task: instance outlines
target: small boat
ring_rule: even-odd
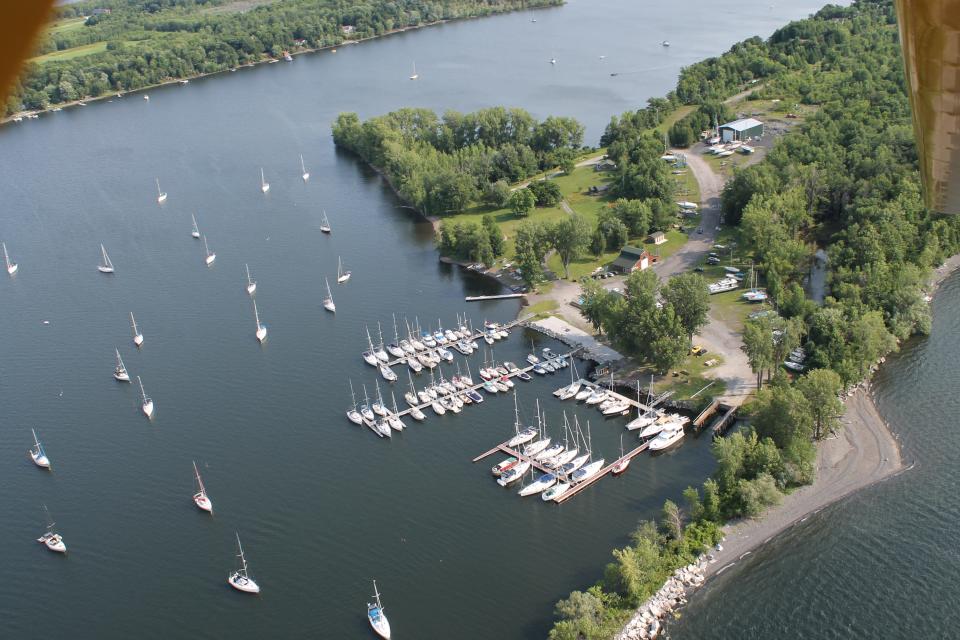
[[[373,580],[374,589],[375,591],[373,603],[368,603],[367,608],[367,615],[369,623],[376,634],[381,638],[385,640],[390,640],[391,636],[391,631],[389,622],[386,617],[384,611],[377,588],[375,580]]]
[[[65,544],[62,538],[59,534],[55,533],[53,528],[55,523],[51,518],[47,508],[44,504],[44,510],[47,515],[47,531],[41,537],[37,539],[37,542],[44,544],[49,550],[58,553],[66,553],[67,549]]]
[[[146,395],[141,379],[138,375],[138,381],[141,391],[141,396],[142,402],[141,407],[144,414],[151,420],[154,410],[154,404],[151,398]]]
[[[98,265],[98,269],[101,273],[108,274],[114,274],[114,267],[102,243],[101,244],[102,260],[102,264]]]
[[[264,171],[261,167],[261,189],[262,193],[266,193],[270,190],[270,185],[265,180]]]
[[[352,406],[346,412],[348,419],[353,423],[359,425],[363,425],[363,417],[357,409],[357,405],[354,390],[352,386],[352,379],[350,383]]]
[[[159,183],[159,179],[157,177],[156,182],[158,194],[157,201],[159,203],[163,203],[167,198],[167,193],[162,191]]]
[[[133,334],[133,343],[138,347],[142,346],[144,342],[144,338],[135,321],[134,315],[130,311],[130,317]]]
[[[394,382],[397,380],[397,376],[395,372],[389,367],[385,364],[379,364],[379,370],[383,378],[389,382]]]
[[[216,254],[210,251],[204,234],[203,240],[205,251],[205,263],[208,267],[213,264],[216,258]]]
[[[496,465],[492,467],[491,471],[493,475],[498,477],[504,472],[514,467],[518,463],[518,459],[515,457],[509,457]]]
[[[115,370],[113,376],[118,381],[130,383],[130,378],[118,350],[115,347],[116,363]]]
[[[346,282],[350,279],[351,275],[351,271],[345,271],[342,266],[342,261],[340,257],[338,257],[338,273],[337,282],[341,284]]]
[[[670,427],[663,430],[651,441],[648,447],[650,451],[658,451],[667,449],[680,441],[685,436],[683,424],[679,423],[671,423]]]
[[[198,239],[202,236],[199,231],[197,222],[194,215],[191,213],[192,223],[192,228],[191,235],[194,239]]]
[[[304,155],[300,154],[301,166],[302,171],[301,176],[304,182],[308,181],[310,174],[305,167],[303,156]]]
[[[239,554],[238,555],[241,561],[241,568],[228,575],[227,583],[234,588],[242,592],[257,594],[260,592],[260,586],[249,576],[248,565],[240,541],[238,533],[236,533]]]
[[[50,469],[51,465],[50,461],[42,445],[39,441],[34,429],[31,429],[35,442],[34,446],[29,451],[29,455],[36,466],[45,469]]]
[[[413,71],[409,78],[411,80],[416,80],[420,77],[419,76],[416,70],[415,62],[413,62]]]
[[[327,215],[323,209],[322,213],[322,217],[320,225],[320,229],[322,233],[330,234],[332,233],[332,229],[329,222]]]
[[[324,299],[322,304],[324,308],[328,311],[335,313],[336,311],[336,306],[333,299],[328,279],[325,276],[325,282],[327,290],[327,295]]]
[[[256,290],[258,284],[252,279],[249,268],[247,264],[245,264],[247,279],[246,290],[248,294],[252,296]]]
[[[12,276],[17,272],[18,268],[18,264],[11,262],[5,243],[0,243],[2,245],[6,269],[9,275]]]
[[[195,461],[193,463],[198,490],[193,496],[193,500],[197,507],[206,512],[213,514],[212,502],[207,495]]]
[[[557,476],[553,473],[545,473],[538,478],[532,483],[525,486],[518,492],[520,496],[527,496],[536,494],[546,490],[556,484],[557,480]]]
[[[256,329],[255,336],[259,343],[263,343],[267,336],[267,328],[260,322],[258,310],[255,299],[253,301],[253,306],[255,314]]]
[[[548,489],[541,494],[541,498],[545,501],[556,500],[568,492],[572,485],[566,482],[559,482]]]
[[[624,457],[623,440],[623,436],[621,432],[621,455],[619,460],[613,467],[611,471],[613,475],[618,475],[624,472],[628,467],[630,463],[630,458]]]

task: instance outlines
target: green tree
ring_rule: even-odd
[[[533,193],[527,189],[516,189],[510,196],[508,200],[509,206],[514,214],[518,217],[524,217],[528,216],[535,206],[536,199]]]
[[[561,259],[566,277],[569,278],[569,263],[579,257],[589,246],[591,233],[589,224],[583,216],[575,213],[553,225],[551,236],[553,245]]]
[[[690,339],[707,322],[710,305],[708,285],[700,273],[683,273],[672,277],[662,289],[663,298],[673,308]]]
[[[812,411],[815,428],[813,437],[818,440],[834,429],[839,425],[839,418],[843,411],[843,405],[838,396],[842,389],[842,382],[838,374],[828,369],[815,369],[809,371],[796,381],[796,386],[807,400]]]

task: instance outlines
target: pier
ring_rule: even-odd
[[[607,475],[623,460],[629,460],[646,450],[650,441],[646,441],[605,467],[589,478],[572,486],[568,491],[558,498],[552,500],[557,504],[561,504]],[[544,473],[555,473],[561,480],[568,481],[567,477],[558,473],[554,470],[548,469],[540,463],[532,458],[522,455],[519,451],[512,448],[507,445],[508,440],[479,455],[472,460],[474,464],[498,452],[514,457],[520,460],[529,462],[531,466]]]

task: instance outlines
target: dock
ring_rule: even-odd
[[[556,504],[561,504],[609,474],[622,460],[629,460],[646,450],[650,441],[646,441],[602,469],[592,477],[576,484],[560,497],[553,500]],[[479,455],[472,460],[474,464],[498,452],[529,462],[531,466],[544,473],[556,473],[556,470],[548,469],[540,463],[533,459],[523,455],[507,445],[508,440]],[[560,476],[563,481],[568,479],[564,476]]]
[[[464,301],[476,301],[495,300],[517,298],[524,297],[525,294],[519,293],[511,293],[509,294],[490,295],[482,296],[466,296]]]

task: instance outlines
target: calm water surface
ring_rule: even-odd
[[[431,418],[386,443],[345,421],[349,380],[372,391],[377,377],[360,359],[366,325],[392,336],[391,316],[450,324],[464,311],[475,321],[512,319],[517,303],[464,304],[463,295],[490,291],[490,285],[438,264],[430,227],[399,205],[376,175],[332,147],[328,128],[338,112],[352,109],[367,118],[406,105],[465,110],[499,104],[523,106],[537,115],[570,114],[587,124],[587,141],[595,144],[609,118],[673,87],[679,68],[815,10],[819,4],[686,0],[665,4],[584,0],[538,14],[537,24],[523,14],[457,23],[199,81],[150,91],[149,103],[137,94],[0,129],[0,235],[22,267],[15,278],[0,278],[0,483],[4,507],[0,527],[0,614],[6,637],[368,637],[363,605],[376,576],[397,638],[532,638],[545,636],[554,600],[596,579],[613,546],[624,543],[632,525],[712,471],[707,439],[690,439],[668,456],[637,458],[626,477],[606,480],[560,508],[500,490],[488,475],[495,457],[473,466],[470,459],[508,436],[514,411],[508,398],[493,398],[457,417]],[[566,409],[590,421],[596,451],[610,460],[618,454],[622,421],[605,422],[594,412],[563,405],[550,395],[566,373],[520,387],[522,412],[531,417],[538,397],[554,428]],[[235,567],[233,532],[239,531],[263,595],[256,599],[230,591],[224,577]],[[137,392],[110,379],[115,345],[157,404],[152,424],[139,415]],[[42,503],[48,504],[71,551],[57,558],[32,541],[43,531]],[[257,303],[271,335],[262,347],[255,342],[251,303],[243,290],[245,262],[258,282]],[[335,275],[338,255],[355,274],[348,285],[335,287],[336,317],[322,311],[323,277]],[[534,337],[538,347],[559,345],[518,331],[495,348],[497,359],[521,361]],[[193,508],[191,460],[197,460],[217,511],[212,519]],[[37,427],[55,467],[52,475],[35,469],[26,456],[31,427]],[[218,258],[206,269],[201,244],[189,236],[192,212]],[[134,311],[147,341],[139,352],[131,345],[127,314]],[[112,278],[96,273],[101,241],[118,269]],[[321,208],[330,214],[334,235],[319,233]],[[154,178],[170,195],[163,207],[155,203]],[[305,185],[298,174],[300,152],[313,176]],[[261,166],[273,188],[265,196],[257,189]],[[422,79],[407,80],[413,59]]]

